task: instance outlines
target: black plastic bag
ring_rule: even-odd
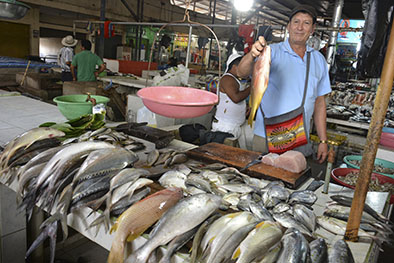
[[[361,47],[358,56],[357,71],[364,77],[368,77],[379,78],[381,74],[382,69],[386,52],[392,24],[393,22],[393,18],[394,0],[365,0],[361,3],[364,9],[363,13],[365,16],[365,23],[361,43]]]

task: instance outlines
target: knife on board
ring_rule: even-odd
[[[247,165],[240,169],[240,172],[243,172],[252,166],[262,162],[263,155],[264,156],[268,154],[269,153],[263,153],[265,154],[260,154],[257,158],[248,163]]]

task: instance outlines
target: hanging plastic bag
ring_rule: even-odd
[[[144,106],[138,110],[137,113],[137,123],[147,122],[148,124],[149,125],[153,127],[157,127],[156,115],[152,112],[145,106]]]
[[[158,75],[153,78],[153,85],[156,86],[187,86],[190,70],[183,65],[181,64],[176,67],[172,67],[165,70],[164,71],[165,74],[163,76],[162,74]]]

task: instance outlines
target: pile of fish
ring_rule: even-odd
[[[41,227],[43,231],[27,252],[27,257],[47,237],[51,237],[51,261],[53,263],[56,240],[56,231],[59,220],[63,230],[63,238],[67,238],[66,216],[74,210],[86,206],[90,206],[97,211],[103,202],[106,206],[100,222],[104,222],[108,227],[110,213],[119,215],[132,204],[145,197],[151,190],[145,186],[152,183],[152,180],[145,178],[149,173],[146,169],[140,169],[132,168],[133,164],[139,160],[138,156],[129,149],[141,144],[130,137],[121,133],[105,128],[88,132],[79,137],[60,141],[64,133],[56,129],[45,127],[30,130],[17,137],[8,143],[0,157],[1,176],[10,184],[15,179],[18,183],[17,195],[20,209],[26,211],[29,220],[36,204],[40,204],[40,207],[53,214]]]
[[[381,165],[375,163],[373,171],[378,173],[382,173],[394,175],[394,168],[385,167]],[[349,164],[350,163],[358,167],[362,166],[361,165],[361,160],[349,160]]]
[[[147,167],[157,166],[160,165],[164,165],[164,168],[178,164],[186,162],[188,158],[185,153],[181,153],[177,151],[169,149],[159,151],[159,150],[155,149],[149,153],[146,161]]]
[[[389,191],[390,195],[394,194],[394,184],[388,182],[384,183],[380,183],[379,179],[375,177],[376,178],[371,178],[368,188],[368,191],[388,192]],[[342,178],[338,178],[345,183],[350,185],[352,186],[356,186],[357,180],[358,180],[359,172],[351,172],[347,174]]]
[[[327,116],[335,118],[348,119],[358,122],[364,122],[369,123],[372,115],[376,93],[377,92],[371,91],[360,91],[353,88],[348,88],[346,89],[334,89],[330,94],[328,98],[327,111]],[[394,94],[392,94],[390,98],[389,107],[386,113],[386,118],[384,122],[384,126],[390,127],[394,127]]]
[[[173,254],[187,244],[191,247],[190,262],[352,262],[352,255],[346,243],[342,239],[333,244],[328,244],[315,232],[318,226],[338,235],[343,235],[350,209],[329,205],[324,215],[316,216],[312,207],[318,198],[314,192],[322,184],[315,181],[306,190],[294,191],[288,190],[280,180],[270,182],[243,174],[235,168],[218,163],[204,164],[193,162],[184,163],[187,159],[185,154],[174,151],[154,151],[148,154],[146,165],[153,166],[161,164],[171,169],[161,175],[158,181],[165,189],[150,195],[153,180],[148,169],[132,167],[140,158],[126,146],[118,142],[133,139],[105,128],[62,142],[58,139],[64,133],[48,128],[38,128],[27,132],[8,143],[0,157],[1,176],[6,176],[9,182],[15,180],[19,183],[17,193],[21,210],[25,210],[29,218],[36,203],[52,214],[41,226],[42,232],[27,251],[26,257],[49,236],[52,262],[54,263],[57,228],[60,224],[63,231],[63,239],[67,237],[66,217],[70,213],[88,205],[93,211],[102,210],[101,214],[90,226],[104,227],[108,230],[112,223],[111,216],[118,217],[110,232],[116,233],[107,262],[158,262],[163,263],[170,262]],[[392,231],[385,218],[366,206],[365,231],[360,230],[360,236],[373,239],[379,243],[384,242]],[[125,245],[151,228],[147,241],[130,255],[125,255]],[[333,200],[348,207],[351,203],[347,197],[333,196]],[[165,255],[158,255],[157,249],[161,246],[167,246]]]

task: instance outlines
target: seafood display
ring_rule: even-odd
[[[331,196],[336,203],[327,204],[324,214],[317,214],[313,207],[318,198],[315,191],[322,183],[314,181],[307,190],[290,190],[280,181],[268,181],[252,177],[232,167],[219,163],[208,164],[188,159],[184,152],[168,149],[137,153],[131,150],[133,143],[144,144],[126,135],[104,127],[94,131],[89,131],[77,137],[64,140],[60,132],[57,138],[37,137],[35,131],[16,138],[7,145],[0,157],[2,170],[0,176],[9,183],[16,182],[19,207],[30,217],[36,204],[51,214],[41,225],[42,231],[27,251],[26,258],[46,239],[50,238],[50,262],[54,262],[58,226],[63,230],[63,239],[68,236],[67,215],[88,207],[93,213],[99,211],[98,216],[85,226],[89,229],[106,231],[114,237],[107,261],[111,263],[126,262],[137,263],[152,262],[169,263],[179,250],[188,251],[185,262],[309,262],[335,262],[335,258],[354,258],[345,241],[330,243],[321,230],[343,235],[350,209],[351,198],[344,196]],[[366,205],[359,236],[380,243],[387,241],[392,230],[385,217],[377,213]],[[125,249],[126,243],[138,239],[147,239],[142,245],[130,252]],[[157,249],[167,245],[165,253],[156,253]]]
[[[342,85],[338,84],[333,90],[328,97],[327,112],[327,116],[330,117],[361,122],[369,123],[371,118],[375,100],[376,92],[369,89],[367,91],[359,90],[359,87],[353,87],[350,85]],[[394,94],[392,94],[390,98],[389,105],[386,115],[386,118],[384,122],[384,126],[390,127],[394,127]]]
[[[375,164],[374,167],[373,171],[375,172],[389,174],[394,175],[394,169],[392,168],[384,167],[381,165],[379,165]],[[350,163],[358,167],[362,166],[361,165],[361,160],[349,160]]]
[[[388,192],[391,194],[394,194],[394,184],[390,183],[386,183],[382,184],[379,182],[378,178],[371,178],[369,185],[368,191]],[[356,186],[357,181],[359,174],[359,172],[353,172],[355,171],[348,173],[346,176],[338,178],[342,181],[352,186]]]
[[[248,119],[248,123],[252,128],[252,126],[257,110],[259,107],[264,94],[268,86],[270,68],[271,60],[271,48],[268,46],[266,46],[263,52],[261,52],[255,63],[253,71],[251,95],[250,96],[249,105],[251,108],[250,114]]]

